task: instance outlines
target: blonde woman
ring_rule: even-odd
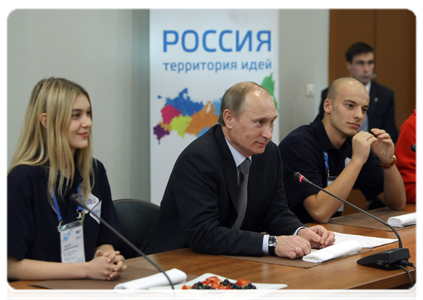
[[[69,201],[71,195],[76,194],[94,211],[111,224],[119,228],[119,222],[111,198],[111,193],[105,169],[102,163],[92,158],[92,110],[89,95],[80,85],[62,78],[50,78],[41,81],[34,87],[27,110],[20,138],[8,172],[8,280],[19,280],[75,279],[84,278],[103,280],[117,279],[126,268],[124,257],[111,246],[118,238],[91,215]]]

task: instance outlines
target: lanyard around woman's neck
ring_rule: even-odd
[[[50,195],[57,214],[59,223],[58,228],[58,229],[61,227],[62,223],[62,218],[60,210],[56,199],[55,194],[53,190],[50,190]],[[77,215],[77,220],[80,221],[82,220],[82,216],[83,208],[80,206],[78,206],[77,209],[78,217]],[[78,188],[78,196],[81,197],[81,193],[80,189],[81,185],[79,185]]]

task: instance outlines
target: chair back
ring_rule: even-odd
[[[144,200],[134,199],[119,199],[113,201],[116,211],[122,227],[122,234],[139,249],[144,241],[154,222],[159,212],[159,206],[153,203]],[[115,250],[119,250],[126,259],[139,256],[138,253],[123,241],[120,240],[113,245]]]

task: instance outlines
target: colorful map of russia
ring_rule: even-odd
[[[188,94],[188,89],[184,88],[175,98],[167,98],[164,106],[161,110],[162,120],[153,128],[153,132],[156,136],[159,143],[162,138],[174,131],[183,138],[186,134],[190,134],[199,137],[211,127],[217,123],[220,110],[221,98],[217,101],[208,101],[204,104],[201,102],[193,102]],[[277,109],[277,102],[274,96],[274,81],[271,74],[270,76],[264,78],[261,84],[267,90],[274,100]]]

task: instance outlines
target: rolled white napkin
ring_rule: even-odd
[[[354,240],[350,240],[338,244],[327,247],[311,253],[307,255],[302,258],[303,261],[315,263],[319,263],[336,258],[344,256],[349,254],[353,254],[358,252],[361,250],[361,246],[359,242]]]
[[[394,227],[402,227],[410,225],[415,225],[416,223],[416,213],[411,213],[407,214],[393,217],[390,217],[388,220],[388,224]]]
[[[127,290],[137,290],[146,289],[150,287],[169,285],[169,281],[163,273],[159,273],[154,275],[130,281],[116,285],[114,289]],[[173,284],[175,284],[183,282],[187,279],[187,275],[179,269],[175,268],[165,272]]]

